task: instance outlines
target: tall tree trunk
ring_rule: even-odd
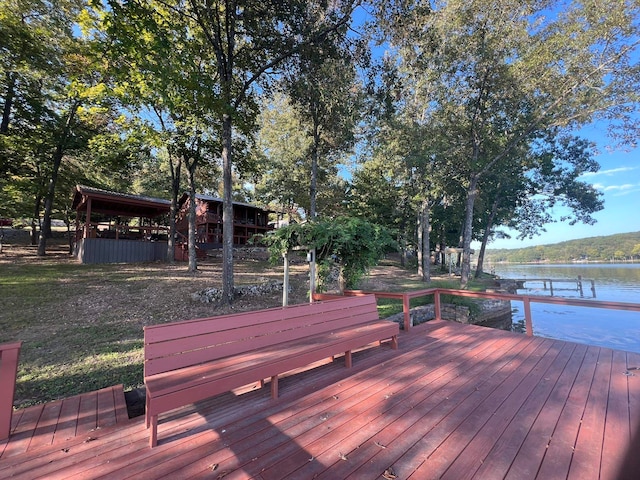
[[[37,256],[46,256],[46,250],[47,238],[51,236],[51,215],[53,207],[56,186],[59,169],[64,155],[64,149],[61,145],[57,145],[53,158],[53,167],[44,202],[44,211],[43,222],[40,229]]]
[[[40,214],[42,203],[42,197],[40,194],[36,194],[36,196],[34,200],[32,220],[31,221],[31,225],[30,242],[32,246],[36,246],[38,243],[38,233],[40,225]]]
[[[188,177],[190,197],[188,219],[189,228],[188,233],[188,271],[193,272],[197,272],[196,232],[196,200],[195,177],[195,173],[198,163],[197,158],[189,158],[186,162],[188,173]]]
[[[182,157],[178,156],[177,162],[174,163],[174,155],[169,151],[169,161],[171,176],[171,202],[169,220],[169,231],[167,249],[167,261],[171,264],[175,263],[176,230],[176,221],[178,210],[178,198],[180,191],[180,181],[182,161]]]
[[[0,123],[0,134],[4,134],[8,132],[10,122],[11,114],[15,92],[16,77],[15,73],[11,72],[6,72],[6,79],[7,83],[6,92],[4,98],[5,102],[4,103],[2,114],[2,119]]]
[[[462,289],[466,288],[470,277],[471,263],[471,250],[472,230],[474,210],[475,201],[477,196],[477,187],[479,178],[478,174],[475,174],[471,177],[467,193],[465,208],[465,215],[463,233],[463,251],[462,255],[461,276],[460,284]]]
[[[234,297],[233,247],[233,209],[232,186],[232,119],[230,114],[226,113],[223,116],[223,131],[222,135],[223,147],[222,151],[223,169],[223,256],[223,272],[222,277],[223,291],[222,302],[226,304],[232,304]]]
[[[430,269],[431,265],[430,248],[430,205],[428,200],[423,200],[421,211],[421,226],[423,231],[422,236],[422,261],[423,267],[422,280],[428,284],[430,281]]]
[[[422,210],[418,213],[417,222],[417,251],[418,275],[422,278],[424,277],[424,273],[423,252],[424,252],[423,245],[424,240],[423,237],[424,231],[422,227],[422,223],[423,219]]]
[[[51,218],[59,169],[62,162],[70,133],[71,127],[81,102],[74,101],[70,107],[68,115],[63,129],[58,140],[52,159],[53,161],[52,169],[48,184],[47,191],[45,198],[44,213],[43,223],[41,227],[37,255],[42,256],[46,256],[46,248],[47,238],[51,233]]]
[[[474,277],[479,278],[483,272],[483,265],[486,247],[489,238],[492,230],[499,202],[499,197],[497,196],[493,203],[491,212],[488,219],[484,232],[480,249],[478,254],[477,261],[477,265]]]
[[[316,115],[313,115],[313,142],[311,152],[311,167],[310,190],[310,209],[309,211],[310,219],[315,219],[317,215],[317,188],[318,166],[318,158],[319,144],[320,140],[318,123]]]

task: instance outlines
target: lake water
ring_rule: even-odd
[[[640,312],[634,312],[582,307],[577,307],[531,303],[534,335],[636,352],[640,352]],[[501,278],[524,279],[577,279],[580,275],[583,280],[583,297],[578,290],[576,283],[554,283],[554,296],[591,299],[592,295],[590,280],[594,280],[596,299],[640,304],[640,264],[581,264],[559,265],[531,265],[497,264],[489,267]],[[541,295],[549,295],[549,290],[544,290],[542,282],[529,282],[524,285],[530,288],[519,290],[518,294]],[[522,302],[512,302],[514,313],[514,323],[524,319]]]

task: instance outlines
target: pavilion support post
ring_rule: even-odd
[[[79,237],[80,227],[80,218],[79,211],[76,212],[75,227],[74,236],[76,244],[79,240],[78,235]]]
[[[87,201],[86,215],[85,219],[84,238],[90,238],[91,220],[91,211],[92,201],[90,196]]]

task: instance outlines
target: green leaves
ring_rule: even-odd
[[[338,217],[333,219],[328,219],[295,224],[280,228],[260,238],[261,242],[268,245],[271,261],[275,263],[285,254],[296,249],[309,250],[315,249],[318,263],[322,266],[321,271],[328,275],[332,265],[337,265],[341,268],[347,287],[352,289],[371,266],[375,265],[386,253],[397,248],[396,244],[386,228],[355,217]]]

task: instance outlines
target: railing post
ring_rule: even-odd
[[[410,299],[408,295],[409,294],[404,293],[402,297],[403,301],[404,324],[404,330],[407,331],[409,330],[411,325],[410,312]]]
[[[284,274],[283,289],[282,306],[288,306],[289,298],[288,296],[289,292],[289,257],[288,252],[283,254],[284,266]],[[314,302],[313,296],[311,296],[311,301]]]
[[[437,320],[441,320],[441,302],[439,289],[434,292],[434,311],[435,319]]]
[[[0,383],[3,387],[0,391],[0,440],[4,440],[8,438],[10,433],[13,408],[13,403],[19,354],[22,342],[16,342],[16,343],[0,345]]]
[[[533,331],[532,320],[530,300],[528,296],[523,297],[524,311],[525,320],[526,334],[528,336],[533,336]]]

